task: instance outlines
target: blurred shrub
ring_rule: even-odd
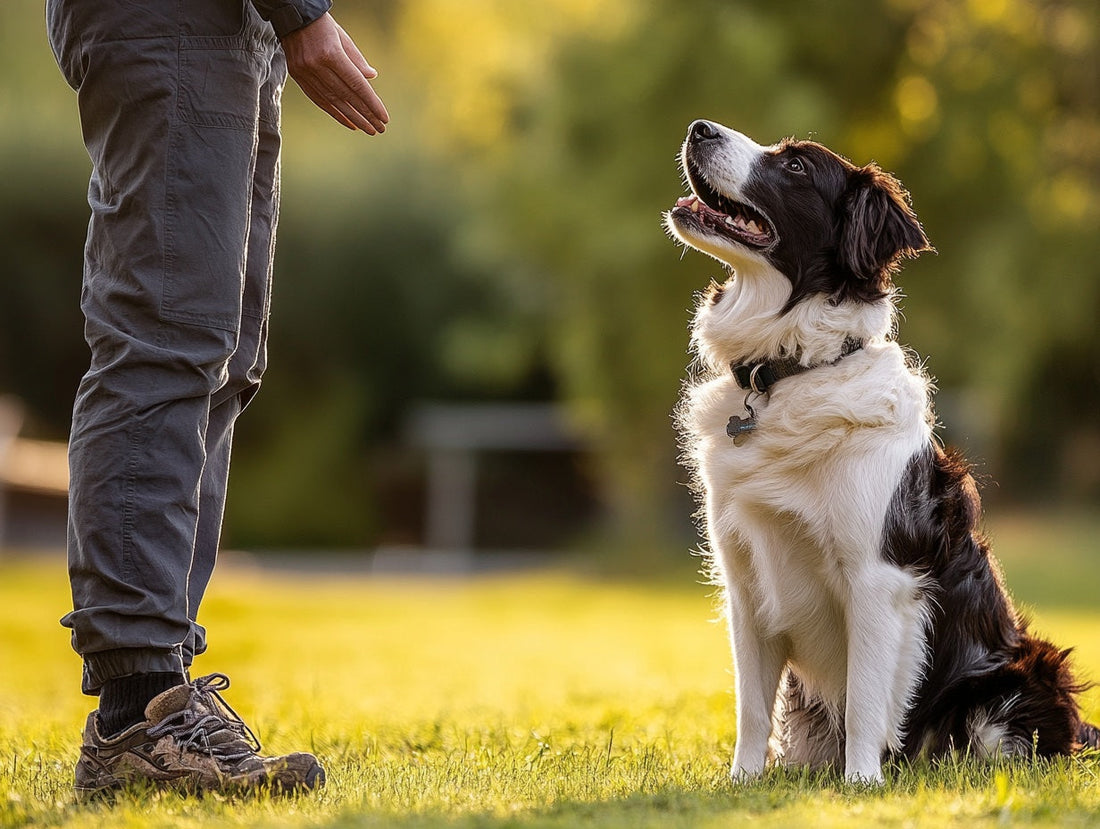
[[[900,339],[925,354],[942,387],[949,438],[971,444],[1002,484],[1000,497],[1057,497],[1094,502],[1100,495],[1100,233],[1100,75],[1095,58],[1100,9],[1092,0],[903,0],[810,2],[550,0],[532,6],[508,0],[397,0],[377,7],[341,6],[344,23],[382,73],[377,83],[395,118],[386,136],[370,141],[339,131],[288,88],[283,209],[272,321],[271,370],[239,433],[227,529],[229,543],[268,546],[372,543],[386,534],[393,490],[414,497],[417,461],[401,451],[401,423],[410,402],[421,398],[562,400],[597,449],[593,469],[619,536],[657,539],[682,532],[688,523],[669,416],[684,370],[691,295],[721,268],[696,253],[683,258],[660,228],[661,215],[683,191],[674,157],[690,120],[711,117],[768,142],[790,134],[819,139],[861,164],[874,159],[904,181],[939,253],[910,264],[899,279],[907,295]],[[42,30],[40,5],[20,0],[0,5],[0,94],[0,389],[26,399],[34,435],[64,438],[76,382],[87,361],[78,308],[86,169],[72,95],[53,66]]]

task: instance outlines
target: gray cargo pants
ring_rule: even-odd
[[[50,41],[65,79],[77,90],[83,136],[92,164],[88,199],[91,207],[81,298],[92,361],[77,391],[70,440],[69,568],[74,608],[63,620],[84,663],[83,691],[95,695],[106,680],[141,672],[184,671],[207,644],[196,615],[215,563],[221,529],[234,422],[256,390],[265,367],[270,275],[279,195],[280,97],[286,73],[285,59],[271,28],[246,0],[146,0],[140,4],[94,0],[46,0]]]

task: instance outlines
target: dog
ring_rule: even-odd
[[[690,127],[679,158],[690,193],[664,215],[671,237],[728,265],[730,278],[700,294],[692,325],[693,369],[675,413],[685,465],[691,474],[712,577],[723,589],[735,664],[737,737],[732,766],[734,780],[751,780],[770,762],[842,770],[847,780],[881,784],[886,758],[937,758],[956,751],[980,757],[1063,754],[1098,745],[1099,731],[1081,719],[1076,697],[1086,688],[1072,673],[1068,653],[1033,635],[1005,591],[999,566],[980,530],[981,506],[975,481],[962,455],[942,448],[935,435],[930,381],[916,359],[894,341],[898,294],[892,281],[901,260],[932,249],[899,181],[873,164],[859,168],[819,143],[792,139],[768,147],[717,123],[698,119]]]

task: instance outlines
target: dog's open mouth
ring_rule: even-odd
[[[692,184],[695,193],[677,200],[674,214],[678,220],[693,223],[749,247],[763,249],[772,245],[775,240],[775,233],[769,221],[758,211],[748,205],[724,197],[693,175]]]

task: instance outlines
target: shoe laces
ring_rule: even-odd
[[[229,687],[230,681],[224,674],[214,673],[197,679],[190,683],[192,690],[192,703],[171,714],[147,729],[148,736],[155,738],[170,736],[181,752],[188,749],[207,754],[217,759],[231,762],[245,759],[259,753],[261,746],[257,737],[219,693]],[[200,705],[194,705],[194,696],[199,697]]]

